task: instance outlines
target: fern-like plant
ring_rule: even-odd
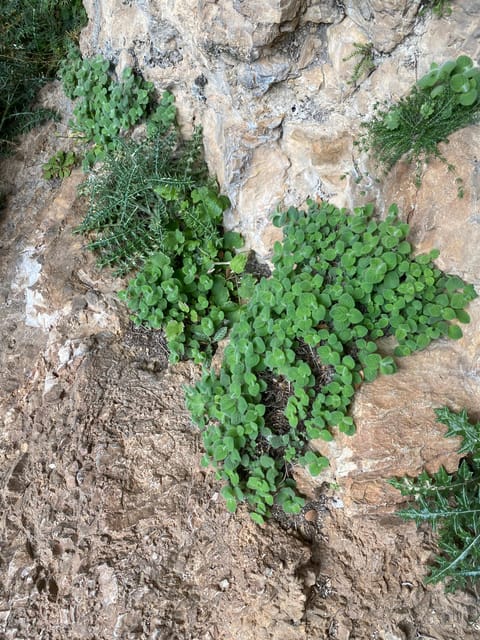
[[[390,481],[392,485],[401,491],[402,495],[413,498],[416,504],[402,510],[399,514],[402,518],[414,520],[417,525],[428,523],[438,534],[439,553],[435,559],[435,566],[425,581],[434,583],[445,580],[447,591],[454,591],[458,588],[464,588],[469,581],[477,580],[480,576],[480,423],[474,424],[470,422],[465,410],[457,413],[443,406],[435,411],[438,421],[448,427],[445,437],[460,437],[462,442],[459,451],[464,457],[455,473],[450,474],[442,467],[437,473],[430,475],[425,471],[416,478],[398,478]]]
[[[362,76],[368,76],[375,68],[373,43],[369,42],[370,43],[354,43],[353,45],[354,49],[350,54],[343,59],[343,61],[348,61],[355,58],[355,65],[350,79],[347,83],[355,87]]]
[[[181,140],[175,125],[175,109],[172,95],[165,92],[159,105],[147,124],[148,134],[144,141],[137,142],[119,138],[115,139],[114,150],[108,153],[102,166],[94,172],[84,184],[82,190],[89,200],[89,208],[86,216],[78,230],[83,233],[93,233],[93,238],[88,247],[99,252],[99,266],[112,266],[120,274],[139,268],[151,254],[165,249],[165,232],[174,220],[182,220],[207,242],[209,238],[217,234],[216,226],[208,216],[204,216],[193,200],[195,190],[208,184],[206,167],[201,158],[201,132],[199,128],[188,142]]]

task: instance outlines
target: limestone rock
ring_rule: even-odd
[[[352,147],[352,138],[346,131],[341,120],[337,119],[335,123],[331,122],[332,126],[328,128],[321,124],[301,123],[292,123],[284,126],[283,147],[290,160],[291,166],[289,176],[292,184],[301,195],[302,199],[319,196],[323,198],[329,197],[332,201],[336,195],[335,203],[344,206],[345,200],[343,193],[344,187],[341,176],[350,167]]]
[[[238,229],[252,239],[250,243],[251,248],[255,249],[260,255],[264,254],[265,249],[261,241],[261,237],[277,202],[283,195],[287,171],[290,165],[288,158],[281,150],[277,144],[259,146],[252,154],[250,167],[247,171],[239,196],[238,203],[239,210],[249,212],[237,220]]]
[[[253,95],[257,97],[262,95],[268,91],[271,86],[284,80],[288,77],[290,69],[290,64],[279,56],[278,58],[263,59],[251,64],[240,67],[239,78],[239,82],[247,89],[251,90]]]
[[[243,0],[234,0],[234,6],[237,11],[248,18],[253,22],[264,23],[280,23],[297,19],[305,0],[250,0],[248,3]]]
[[[308,0],[306,10],[302,17],[302,22],[310,22],[320,24],[328,24],[335,23],[343,17],[343,12],[341,6],[334,0],[327,0],[323,1],[313,0]]]
[[[368,40],[372,42],[375,48],[385,53],[391,52],[411,31],[420,5],[420,0],[393,0],[387,4],[381,0],[346,0],[345,5],[346,14],[365,32]]]

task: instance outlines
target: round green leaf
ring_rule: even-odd
[[[463,337],[463,333],[461,329],[458,325],[450,325],[448,328],[448,337],[455,340],[459,339]]]

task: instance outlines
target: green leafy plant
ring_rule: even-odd
[[[113,150],[109,151],[102,166],[93,172],[82,187],[82,193],[87,196],[89,203],[88,211],[78,231],[91,234],[95,237],[88,246],[99,253],[99,266],[112,266],[118,275],[141,267],[149,256],[161,250],[168,255],[177,248],[168,232],[173,229],[189,228],[208,246],[209,242],[217,243],[220,236],[218,224],[222,213],[229,205],[228,199],[218,195],[215,184],[208,177],[207,169],[201,157],[201,130],[197,129],[189,142],[182,140],[175,125],[175,109],[173,96],[166,91],[147,124],[148,136],[142,141],[116,140]]]
[[[415,163],[417,176],[417,184],[420,184],[422,165],[435,157],[447,162],[438,147],[438,143],[447,141],[451,133],[478,121],[480,113],[480,69],[476,67],[468,56],[461,56],[454,60],[448,61],[440,66],[433,62],[429,72],[419,80],[407,96],[392,105],[385,108],[377,104],[373,119],[363,125],[367,131],[357,142],[361,149],[369,152],[387,172],[402,158]],[[461,181],[458,177],[459,196],[464,195]],[[450,170],[454,170],[453,165],[449,165]]]
[[[356,62],[350,79],[348,83],[355,87],[362,76],[368,76],[376,67],[373,58],[374,52],[373,43],[369,42],[370,43],[354,43],[352,53],[345,57],[342,61],[347,61],[355,58]]]
[[[72,48],[60,71],[65,93],[70,99],[79,99],[74,110],[74,119],[70,121],[70,127],[87,143],[94,143],[85,156],[84,167],[92,166],[97,160],[104,160],[108,152],[115,150],[122,135],[146,116],[153,102],[153,84],[134,74],[131,68],[124,69],[121,79],[117,82],[112,75],[110,62],[101,56],[89,59],[82,59],[77,48]]]
[[[172,94],[165,92],[160,102],[146,122],[146,136],[142,141],[117,140],[107,154],[101,167],[92,173],[81,189],[90,202],[88,212],[78,231],[94,236],[88,246],[99,253],[99,266],[112,266],[119,275],[136,269],[137,273],[120,296],[134,313],[133,320],[157,329],[164,329],[172,362],[187,357],[199,362],[211,358],[220,339],[224,338],[238,310],[238,276],[245,266],[246,254],[234,254],[244,243],[236,232],[224,233],[222,226],[223,212],[229,205],[228,198],[219,194],[216,184],[208,176],[207,168],[201,157],[201,130],[197,129],[189,142],[182,140],[175,125],[176,111]]]
[[[61,150],[52,156],[47,163],[42,166],[44,178],[48,180],[55,178],[59,178],[62,179],[71,175],[72,170],[77,162],[77,155],[72,151],[66,151]]]
[[[422,4],[421,14],[425,13],[427,10],[431,10],[433,14],[438,17],[442,17],[451,15],[452,13],[451,0],[424,0]]]
[[[194,422],[201,428],[206,452],[204,464],[213,464],[225,486],[222,492],[231,511],[235,510],[237,503],[246,500],[251,507],[253,519],[261,523],[276,502],[288,512],[298,512],[304,502],[294,491],[292,468],[295,463],[304,464],[312,475],[320,473],[329,462],[308,447],[311,439],[331,440],[336,430],[351,435],[355,429],[349,410],[355,390],[364,381],[372,381],[381,373],[395,373],[396,363],[392,356],[380,353],[375,340],[392,334],[396,339],[395,355],[403,356],[428,346],[432,340],[445,336],[460,338],[463,334],[455,321],[468,322],[469,318],[463,307],[476,296],[474,289],[455,276],[444,275],[432,263],[438,252],[412,257],[410,244],[406,239],[410,227],[398,220],[396,208],[392,207],[386,220],[380,222],[372,218],[373,206],[355,209],[353,216],[326,203],[319,205],[309,201],[307,212],[291,208],[273,220],[284,232],[284,241],[275,245],[273,259],[275,269],[271,278],[254,283],[245,275],[238,294],[248,300],[232,328],[220,371],[206,370],[198,383],[187,391],[187,404]]]
[[[417,505],[402,510],[398,514],[405,519],[414,520],[417,525],[428,523],[438,534],[439,555],[435,559],[435,567],[427,578],[426,582],[446,581],[447,590],[454,591],[458,588],[465,588],[468,582],[478,580],[480,574],[480,423],[472,424],[469,420],[465,410],[458,413],[445,407],[435,410],[438,421],[448,427],[445,437],[459,437],[462,443],[458,452],[464,456],[456,472],[450,474],[442,466],[436,474],[421,473],[417,478],[399,478],[389,481],[405,496],[411,497]]]
[[[155,329],[163,328],[169,349],[171,362],[176,362],[182,358],[189,358],[198,363],[211,360],[218,342],[226,336],[229,328],[238,315],[239,303],[237,278],[234,269],[242,269],[241,253],[234,257],[233,250],[244,244],[239,234],[231,232],[206,240],[181,220],[173,220],[164,231],[163,245],[167,253],[161,252],[153,254],[121,295],[133,313],[136,324],[142,322]],[[222,199],[206,188],[193,193],[193,198],[199,197],[198,204],[205,207],[210,222],[215,221],[220,226],[223,203]],[[217,208],[212,212],[212,203]]]
[[[35,101],[39,89],[48,80],[54,77],[60,62],[66,54],[68,48],[86,22],[87,17],[81,0],[2,0],[2,21],[0,28],[0,154],[6,154],[11,150],[16,137],[55,115],[53,111],[35,107]]]

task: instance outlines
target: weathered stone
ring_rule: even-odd
[[[347,90],[346,86],[351,80],[354,68],[359,60],[356,55],[347,60],[355,51],[354,44],[367,44],[367,38],[363,31],[356,25],[354,21],[347,17],[340,23],[329,28],[328,33],[328,52],[331,65],[332,73],[330,81],[332,86],[339,90]]]
[[[350,165],[351,160],[352,138],[345,130],[341,122],[337,121],[336,125],[330,121],[331,127],[305,123],[297,123],[284,126],[282,145],[290,161],[289,181],[303,200],[307,197],[330,196],[336,195],[340,198],[334,202],[342,206],[346,203],[343,195],[344,187],[341,177]]]
[[[391,376],[381,376],[372,383],[363,385],[356,394],[352,413],[357,427],[356,435],[350,437],[339,434],[331,444],[315,442],[315,446],[329,457],[331,478],[345,487],[348,499],[361,503],[367,502],[379,505],[391,503],[396,494],[384,479],[394,476],[416,475],[422,470],[436,471],[442,465],[452,472],[458,464],[458,440],[444,438],[446,427],[436,422],[434,408],[446,405],[456,410],[466,407],[472,417],[479,416],[480,396],[480,338],[476,327],[480,319],[480,303],[476,301],[470,305],[473,323],[464,330],[464,338],[456,342],[444,340],[438,341],[428,349],[398,361],[399,371]]]
[[[304,0],[251,0],[247,2],[244,0],[234,0],[234,6],[237,11],[248,18],[255,23],[280,23],[294,20],[301,11]]]
[[[276,58],[264,59],[240,68],[238,77],[239,81],[244,87],[252,92],[254,96],[259,97],[268,91],[271,86],[284,80],[288,77],[290,69],[290,64],[280,57],[274,57]]]
[[[308,0],[307,8],[302,17],[302,22],[320,23],[327,24],[333,23],[340,19],[343,15],[342,9],[335,0],[328,0],[320,2],[317,0]]]
[[[264,255],[265,251],[261,238],[277,203],[281,200],[284,194],[287,171],[290,165],[288,158],[281,150],[278,144],[261,145],[255,149],[251,157],[251,163],[247,171],[238,196],[238,209],[249,213],[237,219],[238,230],[245,233],[250,240],[249,246],[257,251],[260,255]]]
[[[392,51],[411,31],[420,5],[420,0],[393,0],[386,5],[383,0],[347,0],[344,4],[347,15],[361,28],[377,50],[387,53]]]

